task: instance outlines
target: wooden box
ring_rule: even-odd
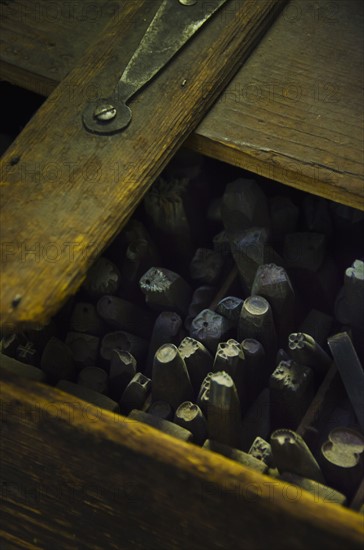
[[[0,536],[5,548],[79,548],[186,549],[225,548],[260,549],[268,546],[291,549],[304,549],[310,546],[324,549],[363,548],[363,516],[349,509],[325,502],[315,496],[274,478],[261,475],[219,455],[177,440],[148,426],[94,407],[51,387],[1,371],[0,377],[1,419],[1,479]],[[269,148],[265,141],[240,140],[241,120],[237,117],[229,140],[215,134],[216,119],[230,125],[225,113],[234,111],[226,98],[216,107],[217,119],[210,115],[188,142],[197,150],[267,176],[278,166],[273,179],[352,205],[363,206],[361,167],[350,157],[350,182],[345,186],[348,174],[343,167],[344,161],[338,166],[328,162],[323,166],[316,148],[313,166],[308,161],[311,135],[291,162],[291,146],[296,137],[291,127],[285,134],[281,151]],[[245,121],[249,113],[254,121],[254,140],[259,133],[261,121],[259,109],[243,102],[238,106]],[[331,370],[319,391],[311,412],[319,412],[334,378]],[[283,110],[279,111],[278,102],[273,106],[271,135],[276,138]],[[323,158],[336,154],[337,141],[333,140],[329,147],[320,127],[316,137],[326,143]],[[298,25],[302,23],[296,5],[281,23],[290,26],[294,14]],[[7,59],[3,67],[6,78],[13,79],[12,60]],[[49,92],[65,73],[54,79],[40,79]],[[19,63],[18,82],[29,82],[27,70]],[[320,11],[329,27],[336,11]],[[355,505],[363,502],[363,484],[358,490]],[[309,101],[305,104],[306,112],[312,112],[317,105]],[[320,176],[311,173],[312,166],[321,167]],[[353,116],[347,128],[359,127]],[[302,425],[303,434],[311,426],[308,412],[308,424]],[[299,121],[301,116],[298,106],[294,111]],[[343,82],[351,79],[340,72]],[[362,108],[354,101],[356,113]],[[252,67],[259,57],[258,49]],[[323,102],[329,113],[333,110]],[[313,9],[309,16],[320,12]],[[38,88],[32,80],[31,88]],[[315,57],[314,49],[308,53]]]
[[[363,500],[363,484],[357,488],[355,498],[348,501],[349,508],[326,502],[322,495],[309,493],[274,477],[262,475],[220,455],[178,440],[127,417],[101,409],[42,383],[16,377],[12,373],[1,370],[2,471],[2,535],[9,548],[48,548],[56,541],[64,548],[92,547],[98,548],[264,548],[267,543],[284,548],[305,548],[310,545],[326,548],[361,547],[363,532],[363,516],[350,509],[350,504],[359,509]],[[297,431],[308,441],[328,404],[332,404],[343,389],[334,365],[321,384]],[[234,269],[226,278],[210,307],[215,307],[219,299],[228,294],[237,276]]]

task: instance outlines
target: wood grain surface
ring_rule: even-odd
[[[159,76],[132,101],[133,121],[123,133],[112,136],[94,136],[82,127],[81,114],[89,99],[109,96],[159,5],[148,0],[137,0],[126,4],[119,17],[111,21],[72,71],[49,97],[4,156],[1,165],[1,321],[8,329],[18,325],[47,321],[81,284],[91,263],[123,226],[147,190],[226,85],[283,6],[284,0],[266,0],[258,2],[228,2]]]
[[[187,142],[189,146],[205,154],[281,182],[356,208],[364,209],[363,150],[363,94],[364,55],[363,51],[364,13],[362,0],[291,0],[279,19],[269,31],[218,102]],[[13,0],[0,5],[2,17],[0,21],[1,37],[0,75],[4,79],[47,96],[73,67],[86,48],[107,22],[120,16],[118,10],[122,3],[111,0],[95,0],[88,2],[39,0],[34,6],[26,0]]]
[[[364,111],[363,93],[364,81],[364,3],[359,0],[292,0],[202,123],[187,143],[192,147],[208,155],[297,188],[359,209],[364,210],[364,137],[363,131]]]
[[[74,67],[87,48],[110,20],[118,18],[120,9],[125,4],[125,0],[66,0],[38,0],[34,2],[27,0],[12,0],[0,2],[0,37],[1,41],[0,78],[47,97]]]
[[[313,495],[272,478],[261,475],[223,457],[170,437],[148,426],[94,407],[55,389],[1,372],[2,421],[1,460],[2,507],[0,517],[0,531],[2,539],[18,548],[46,549],[55,546],[66,549],[91,548],[104,550],[108,548],[157,549],[253,549],[269,547],[290,550],[316,548],[335,550],[362,548],[364,532],[361,516],[337,505],[318,502]]]

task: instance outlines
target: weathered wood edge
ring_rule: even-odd
[[[364,186],[361,194],[355,194],[344,186],[335,186],[331,183],[339,176],[331,169],[325,166],[312,164],[309,160],[285,158],[281,152],[275,151],[270,152],[251,150],[242,150],[228,140],[225,142],[215,141],[203,135],[198,129],[187,139],[185,145],[195,151],[207,156],[238,167],[297,189],[364,211]],[[299,169],[291,170],[292,164]]]
[[[16,67],[5,61],[0,59],[0,79],[40,95],[49,96],[59,84],[59,82],[53,79],[44,77],[44,76],[35,74],[28,70],[21,67]]]
[[[164,494],[166,482],[178,495],[170,509],[182,507],[178,513],[188,519],[186,529],[193,528],[194,517],[188,514],[189,506],[193,509],[196,503],[191,501],[198,487],[207,499],[204,504],[211,518],[210,525],[200,524],[199,528],[208,547],[214,548],[214,522],[218,522],[215,511],[229,510],[231,536],[227,543],[241,541],[236,547],[250,548],[253,541],[260,539],[259,530],[264,530],[264,535],[270,544],[279,544],[281,548],[307,548],[308,544],[319,544],[321,548],[340,549],[344,543],[352,548],[360,548],[364,537],[363,519],[360,515],[339,506],[315,501],[315,497],[303,491],[297,499],[290,495],[290,485],[259,474],[223,457],[170,437],[150,427],[96,408],[53,388],[37,383],[26,381],[3,371],[0,375],[2,410],[2,483],[15,479],[13,474],[23,476],[23,482],[34,480],[42,471],[44,444],[49,445],[49,456],[44,456],[44,462],[54,461],[54,471],[66,471],[72,482],[92,483],[93,462],[99,463],[106,483],[118,483],[117,476],[122,464],[122,475],[131,480],[136,474],[129,459],[134,455],[150,471],[155,482],[154,492]],[[151,541],[164,526],[169,508],[160,502],[154,502],[154,522],[162,514],[159,525],[149,525]],[[144,489],[148,490],[148,480],[142,468],[138,481]],[[73,458],[63,464],[65,451],[68,444],[72,445]],[[70,401],[73,405],[72,415],[59,413]],[[17,508],[16,502],[5,498],[5,505],[14,512]],[[21,509],[26,518],[43,511]],[[102,515],[111,503],[106,501],[97,513]],[[68,502],[59,502],[66,519]],[[52,518],[42,515],[42,523],[52,523]],[[73,526],[76,536],[81,535],[81,527]],[[82,480],[76,464],[83,464]],[[65,520],[65,539],[70,536]],[[186,494],[180,493],[181,485],[186,488]],[[32,470],[27,473],[24,460]],[[138,515],[134,519],[130,517],[127,521],[139,521]],[[85,406],[89,422],[85,422]],[[36,537],[40,534],[33,531],[32,536]],[[179,539],[178,526],[174,527]],[[256,524],[252,523],[252,517],[256,517]],[[195,523],[199,524],[200,518],[196,517]],[[272,499],[272,487],[276,490]],[[192,544],[191,549],[201,546]]]
[[[224,140],[218,135],[211,135],[203,123],[195,131],[193,136],[189,141],[189,146],[204,154],[257,173],[265,177],[274,179],[282,183],[355,208],[364,209],[364,183],[359,179],[360,175],[334,169],[322,164],[311,163],[304,158],[285,156],[281,150],[264,151],[258,150],[251,144],[246,144],[246,151],[238,144]],[[59,83],[59,79],[49,78],[44,70],[37,73],[26,69],[26,63],[17,65],[8,61],[0,61],[0,77],[42,95],[49,95]],[[347,177],[353,185],[346,186]],[[213,109],[210,118],[214,116]],[[101,20],[106,23],[107,18]],[[53,59],[57,61],[57,55]],[[218,117],[215,121],[218,125]]]
[[[241,11],[236,4],[226,5],[229,9],[233,6],[238,15],[233,11],[221,12],[226,33],[221,34],[221,20],[212,21],[211,25],[224,53],[218,60],[216,68],[208,64],[206,56],[202,58],[197,42],[186,50],[194,54],[172,62],[163,79],[169,78],[170,95],[177,103],[173,117],[166,118],[160,96],[163,78],[140,95],[136,102],[144,100],[144,109],[148,109],[145,99],[147,93],[155,110],[153,114],[157,125],[163,124],[164,145],[156,150],[160,141],[154,135],[147,140],[136,122],[130,131],[136,141],[118,142],[106,137],[102,142],[102,156],[97,148],[101,142],[99,137],[95,141],[88,136],[82,137],[88,149],[89,160],[95,158],[99,162],[103,179],[95,186],[83,183],[82,170],[88,167],[84,157],[81,162],[71,147],[80,142],[79,110],[85,103],[84,91],[89,83],[94,83],[103,65],[112,57],[113,47],[120,42],[120,30],[124,22],[122,17],[108,25],[75,68],[57,88],[57,92],[46,101],[7,152],[2,160],[2,194],[7,206],[3,210],[4,244],[25,244],[30,234],[37,243],[47,242],[47,234],[53,234],[63,243],[76,243],[78,254],[71,264],[65,253],[53,265],[44,258],[23,261],[17,256],[4,264],[1,280],[1,324],[11,328],[47,322],[71,294],[77,290],[93,260],[124,225],[150,186],[224,88],[285,4],[287,0],[265,0],[256,4],[245,2]],[[21,185],[23,173],[36,157],[40,167],[47,166],[47,155],[42,142],[46,139],[54,164],[59,160],[77,163],[75,182],[67,181],[67,189],[48,184],[46,176],[36,187],[33,180]],[[93,215],[67,231],[68,223],[59,207],[68,192],[74,197],[74,207],[69,199],[69,217],[76,219],[82,200],[88,200],[87,208]],[[113,184],[107,171],[123,144],[129,151],[120,161],[119,187]],[[75,95],[66,111],[56,95],[68,97],[70,84],[78,83]],[[140,0],[124,11],[129,27],[144,2]],[[193,84],[187,93],[180,85],[181,70],[188,72]],[[199,74],[198,67],[191,62],[198,57],[207,70],[205,75]],[[193,91],[194,98],[190,100],[190,111],[183,116],[182,107]],[[63,147],[60,143],[63,122],[63,133],[68,133],[68,144]],[[22,224],[16,221],[21,212],[22,220],[28,211],[28,220]],[[21,295],[21,303],[14,306],[14,298]],[[208,35],[201,32],[200,37],[204,44]],[[28,226],[33,228],[33,233],[25,230]],[[59,226],[65,231],[58,236]],[[53,123],[61,118],[59,126]],[[49,219],[43,220],[46,211]],[[46,231],[51,220],[52,228]],[[210,46],[209,55],[215,50]],[[90,244],[90,236],[96,236]],[[106,138],[109,146],[105,149]]]

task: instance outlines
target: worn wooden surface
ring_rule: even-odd
[[[361,0],[292,0],[223,95],[188,141],[188,145],[203,153],[289,185],[359,208],[364,209],[363,150],[363,55],[364,9]],[[108,19],[118,18],[117,6],[121,4],[112,0],[88,3],[53,1],[40,0],[32,10],[30,3],[24,0],[14,0],[1,6],[3,15],[1,31],[2,47],[0,69],[3,78],[46,95],[61,81],[99,30],[104,26]]]
[[[120,17],[119,9],[125,4],[124,0],[52,0],[38,0],[34,3],[30,0],[5,0],[0,3],[0,42],[1,46],[0,71],[1,78],[42,95],[48,96],[75,66],[79,58],[111,19],[115,20]]]
[[[242,69],[230,84],[226,91],[189,141],[190,146],[209,155],[298,188],[364,210],[364,150],[363,127],[364,106],[363,102],[364,66],[363,36],[364,30],[364,3],[359,0],[310,1],[304,0],[292,0]]]
[[[1,167],[1,261],[1,323],[12,329],[17,324],[44,322],[54,314],[69,295],[75,292],[80,285],[91,263],[122,227],[154,180],[204,115],[285,3],[280,0],[266,0],[258,2],[228,2],[172,63],[132,102],[133,121],[123,133],[112,136],[96,136],[86,132],[82,125],[81,114],[88,99],[109,95],[159,5],[147,0],[136,0],[126,4],[119,17],[111,21],[73,71],[67,76],[43,105],[3,157]]]
[[[263,476],[225,458],[172,438],[150,427],[98,409],[47,386],[19,379],[7,373],[1,373],[2,409],[1,462],[2,504],[0,518],[1,537],[18,548],[51,548],[54,544],[63,549],[88,548],[179,549],[183,548],[198,549],[251,549],[264,548],[268,543],[272,548],[293,549],[321,548],[325,549],[362,548],[363,522],[361,517],[339,506],[315,502],[314,496],[271,478]]]

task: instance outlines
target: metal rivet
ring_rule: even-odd
[[[197,3],[197,0],[179,0],[180,4],[184,5],[185,6],[189,6],[193,5]]]
[[[12,166],[14,166],[19,163],[20,159],[20,156],[15,156],[11,158],[9,164]]]
[[[21,295],[17,294],[14,298],[11,303],[12,307],[13,308],[17,308],[20,303],[22,298]]]
[[[115,107],[113,105],[109,104],[102,104],[97,107],[96,108],[94,112],[94,116],[97,120],[102,121],[109,121],[115,118],[117,111]]]

